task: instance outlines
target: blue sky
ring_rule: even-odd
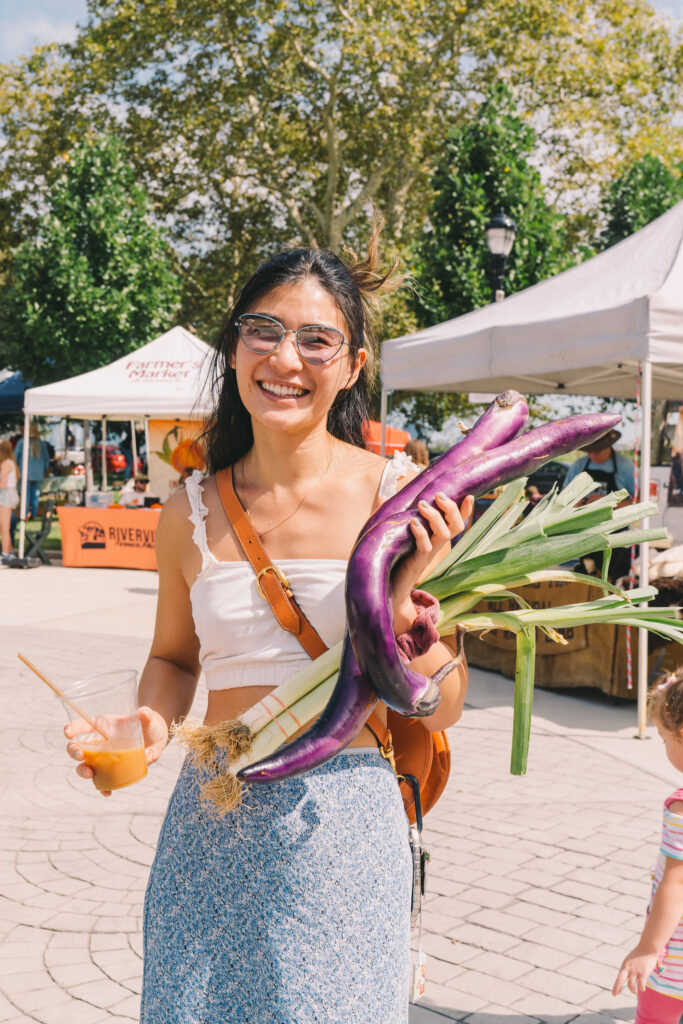
[[[72,40],[75,35],[77,23],[86,21],[86,0],[0,0],[0,62],[6,62],[28,53],[36,45],[51,42],[62,42]]]
[[[29,52],[33,46],[54,41],[68,41],[74,38],[77,23],[86,21],[86,0],[0,0],[0,62],[9,61]],[[683,19],[683,0],[655,0],[654,6],[663,13],[678,20]]]

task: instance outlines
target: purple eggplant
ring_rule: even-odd
[[[272,755],[239,771],[238,778],[251,783],[268,782],[300,774],[313,768],[327,760],[349,744],[360,731],[376,705],[378,699],[377,692],[359,671],[348,633],[345,637],[340,663],[339,678],[344,680],[343,687],[337,683],[323,712],[310,728],[293,742],[282,747]]]
[[[337,683],[323,712],[311,728],[292,743],[282,747],[274,754],[237,772],[239,778],[250,783],[265,783],[301,774],[323,763],[348,745],[358,734],[366,722],[378,701],[377,693],[358,668],[347,631],[342,651],[339,677],[344,679],[343,686]],[[464,627],[458,627],[455,634],[457,655],[447,668],[462,661],[464,654]]]
[[[447,470],[451,471],[460,464],[516,437],[528,421],[529,412],[526,400],[518,391],[509,390],[496,397],[462,440],[436,459],[430,465],[392,497],[386,500],[365,524],[361,532],[361,537],[391,515],[405,510],[413,505],[416,498],[428,484]]]
[[[382,700],[401,714],[422,716],[432,714],[439,702],[439,678],[429,678],[410,670],[401,660],[394,638],[391,578],[391,571],[400,559],[413,550],[414,540],[410,526],[410,519],[418,516],[417,501],[413,507],[395,515],[362,536],[356,545],[350,559],[346,579],[346,597],[348,626],[360,670],[368,675]],[[432,503],[439,490],[458,503],[468,494],[480,495],[490,489],[532,471],[551,459],[599,438],[620,420],[619,416],[604,414],[590,414],[560,420],[540,427],[463,464],[453,473],[442,473],[419,494],[418,499]]]
[[[555,457],[596,440],[619,422],[620,416],[594,414],[561,420],[537,429],[426,481],[428,485],[414,495],[414,507],[399,510],[360,536],[348,565],[346,594],[349,626],[344,645],[338,680],[324,713],[304,733],[271,756],[241,770],[237,777],[250,782],[266,782],[299,774],[321,764],[347,745],[360,732],[374,706],[379,693],[388,705],[405,714],[430,714],[439,704],[438,684],[454,665],[452,661],[430,679],[411,671],[401,662],[394,637],[392,616],[391,571],[400,558],[412,550],[414,543],[409,520],[417,514],[417,503],[440,490],[458,502],[467,494],[477,495],[535,469]],[[424,485],[425,472],[417,479]]]

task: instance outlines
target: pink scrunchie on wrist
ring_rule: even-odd
[[[401,659],[405,664],[426,653],[439,638],[439,634],[436,625],[439,619],[440,610],[439,601],[431,595],[421,590],[412,590],[410,596],[418,614],[410,630],[403,633],[396,637],[396,641]]]

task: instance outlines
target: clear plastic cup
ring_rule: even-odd
[[[104,731],[108,739],[95,730],[80,732],[74,738],[83,749],[84,762],[94,770],[93,783],[98,790],[107,791],[122,788],[140,780],[148,774],[142,730],[138,716],[137,687],[137,672],[133,670],[120,670],[91,676],[63,687],[62,692]],[[63,701],[70,722],[82,720],[78,712]]]

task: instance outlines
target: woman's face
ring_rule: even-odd
[[[366,353],[361,349],[353,359],[346,344],[328,363],[312,364],[302,359],[296,347],[294,334],[287,333],[277,349],[268,354],[259,354],[252,351],[239,339],[231,359],[241,398],[255,425],[260,424],[267,428],[291,431],[306,431],[327,422],[327,415],[338,392],[354,384],[365,361]],[[336,327],[349,341],[349,329],[333,297],[312,278],[297,282],[277,287],[247,308],[244,312],[264,314],[279,321],[288,332],[308,325]]]

